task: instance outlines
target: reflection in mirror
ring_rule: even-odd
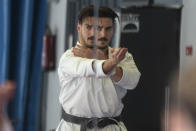
[[[136,65],[141,74],[141,77],[137,86],[134,90],[129,90],[123,100],[124,108],[121,114],[126,127],[129,130],[156,130],[161,130],[161,113],[165,106],[165,88],[170,86],[168,81],[171,73],[175,68],[179,69],[180,59],[179,55],[180,43],[181,17],[181,13],[182,9],[181,6],[169,6],[165,5],[161,6],[160,5],[148,6],[148,2],[140,6],[125,6],[126,1],[100,1],[100,4],[96,1],[79,1],[67,0],[66,25],[63,29],[65,29],[65,42],[57,59],[60,61],[63,52],[76,46],[77,41],[81,41],[81,36],[85,38],[88,34],[83,35],[84,27],[82,24],[78,27],[78,17],[80,10],[88,5],[95,5],[95,7],[106,5],[116,12],[120,18],[118,26],[119,26],[119,30],[115,29],[110,46],[115,48],[122,47],[126,47],[133,57]],[[130,27],[129,24],[136,28],[122,28],[125,27]],[[68,107],[63,107],[63,113],[65,109],[70,107]],[[95,22],[99,24],[99,20]],[[97,54],[95,50],[93,54]],[[86,50],[82,52],[87,52],[87,48]],[[99,34],[96,31],[95,34]],[[76,48],[77,51],[81,51]],[[79,56],[81,54],[75,54]],[[78,90],[75,90],[76,93]],[[57,126],[59,123],[56,123]],[[94,32],[96,28],[94,28]]]
[[[192,111],[194,107],[189,108],[190,101],[183,96],[191,96],[193,92],[187,94],[183,94],[190,85],[186,84],[192,77],[185,81],[186,68],[195,58],[195,25],[196,21],[194,12],[196,4],[194,0],[190,0],[184,1],[182,6],[182,0],[93,0],[43,0],[27,2],[16,2],[8,0],[1,0],[0,5],[0,14],[1,18],[0,27],[0,84],[10,79],[16,82],[16,87],[15,94],[8,105],[1,102],[1,113],[6,122],[8,117],[15,131],[20,131],[37,130],[41,131],[60,130],[61,127],[67,126],[68,120],[65,118],[71,117],[71,122],[77,130],[88,128],[97,128],[104,127],[103,130],[111,128],[113,130],[119,127],[123,130],[130,130],[139,131],[144,130],[157,131],[161,130],[172,131],[176,130],[180,127],[173,127],[174,124],[188,127],[185,123],[189,123],[194,115]],[[53,43],[54,47],[48,46],[50,50],[42,57],[49,56],[54,52],[55,64],[52,70],[41,70],[42,48],[46,49],[44,44],[51,43],[45,37],[50,38],[51,35],[56,37]],[[78,22],[78,16],[83,8],[89,5],[95,5],[92,10],[96,14],[82,18],[82,21]],[[174,69],[177,73],[176,79],[179,79],[179,85],[183,91],[177,94],[169,80]],[[81,124],[80,122],[78,127],[74,122],[75,118],[86,121],[82,118],[87,118],[89,124]],[[47,24],[52,33],[43,35]],[[182,102],[183,108],[172,108],[177,104]],[[172,100],[176,96],[184,98],[177,101]],[[110,14],[102,13],[98,9],[104,10]],[[106,118],[103,120],[90,118],[96,118]],[[109,17],[117,14],[119,17]],[[179,116],[187,119],[175,119],[180,117]],[[46,16],[46,5],[48,11]],[[2,128],[2,119],[0,124]],[[191,73],[195,72],[191,69]],[[0,98],[4,98],[2,94]]]

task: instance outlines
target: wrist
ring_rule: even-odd
[[[118,82],[121,80],[123,73],[122,68],[121,67],[117,67],[116,65],[115,70],[115,74],[111,76],[113,77],[111,77],[113,81]]]
[[[106,59],[108,60],[104,61],[103,66],[103,70],[105,74],[106,72],[106,74],[110,72],[114,69],[117,64],[111,59]]]

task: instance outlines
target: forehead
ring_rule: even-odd
[[[104,26],[104,27],[108,26],[112,26],[113,24],[113,22],[111,18],[105,17],[97,17],[99,18],[91,17],[87,17],[83,20],[82,24],[86,25],[86,24],[90,25],[94,25],[95,21],[98,25],[99,26]]]

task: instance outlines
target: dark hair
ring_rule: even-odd
[[[104,6],[100,6],[98,12],[98,16],[101,17],[106,17],[111,18],[114,23],[115,18],[118,18],[118,16],[111,8]],[[93,17],[94,15],[94,6],[92,5],[90,5],[86,7],[81,10],[78,16],[79,23],[82,23],[83,21],[86,17]]]

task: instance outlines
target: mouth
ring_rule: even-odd
[[[105,43],[107,43],[107,40],[98,40],[98,42]]]
[[[88,40],[92,41],[96,41],[107,42],[108,40],[108,39],[104,37],[100,38],[93,37],[89,37]]]
[[[106,41],[102,41],[98,40],[94,41],[95,40],[89,40],[90,43],[94,43],[100,45],[106,45],[104,44],[108,42]]]
[[[107,40],[103,40],[95,39],[97,40],[93,39],[88,39],[88,41],[92,41],[101,42],[107,42]]]

